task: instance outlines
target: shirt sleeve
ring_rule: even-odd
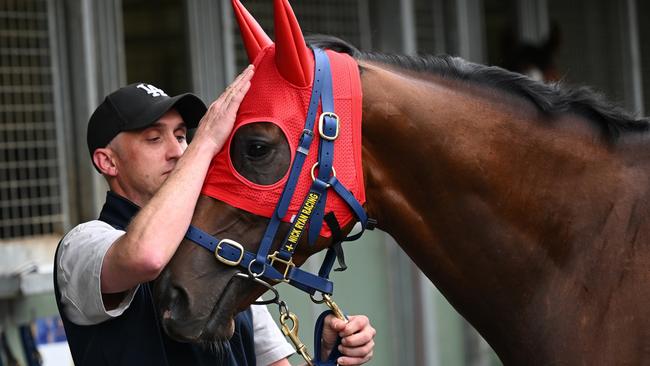
[[[78,325],[93,325],[121,315],[129,306],[137,289],[137,286],[129,291],[117,308],[110,310],[106,310],[102,299],[101,286],[101,270],[104,257],[111,245],[126,232],[118,230],[99,220],[96,220],[81,224],[74,228],[62,239],[56,260],[57,270],[57,281],[60,292],[62,309],[69,320]]]
[[[256,360],[258,365],[268,365],[272,363],[288,357],[295,352],[292,346],[286,340],[284,336],[274,321],[265,305],[251,305],[254,330],[254,341]]]

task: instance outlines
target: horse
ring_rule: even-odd
[[[650,364],[650,189],[649,121],[621,110],[588,88],[565,88],[558,84],[541,84],[522,75],[448,56],[410,56],[363,52],[342,41],[331,38],[321,38],[310,45],[350,55],[358,66],[362,89],[362,155],[367,214],[377,220],[377,228],[390,234],[454,307],[479,331],[505,365],[577,365]],[[256,300],[268,288],[237,275],[240,269],[217,262],[208,252],[185,239],[156,283],[155,292],[165,330],[174,337],[188,341],[224,340],[233,334],[233,316]],[[275,123],[250,123],[234,132],[229,152],[235,169],[245,178],[264,185],[283,178],[293,158],[287,140]],[[206,232],[235,240],[254,253],[269,220],[202,194],[197,204],[192,223]],[[294,262],[301,264],[311,255],[331,245],[332,240],[321,235],[314,245],[299,245]],[[296,47],[306,47],[303,36],[293,34]],[[279,230],[285,234],[290,225],[284,222]],[[349,233],[351,223],[341,229]]]

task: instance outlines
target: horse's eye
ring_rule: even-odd
[[[249,143],[247,148],[246,153],[247,158],[255,160],[260,159],[267,155],[270,151],[270,147],[266,144],[258,141],[254,141]]]

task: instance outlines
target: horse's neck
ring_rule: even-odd
[[[380,226],[398,239],[416,262],[421,261],[425,271],[438,271],[438,267],[426,265],[425,261],[432,257],[431,251],[442,251],[435,254],[451,259],[456,266],[461,259],[475,262],[496,260],[496,251],[505,254],[504,245],[537,239],[539,228],[548,219],[536,218],[554,196],[541,201],[537,187],[549,188],[558,178],[548,172],[556,169],[562,153],[569,154],[576,144],[567,145],[565,152],[555,151],[544,142],[543,129],[535,126],[535,122],[522,120],[515,108],[499,104],[480,94],[478,89],[462,88],[450,82],[427,80],[367,65],[364,71],[364,124],[363,129],[364,167],[370,212],[378,216]],[[512,248],[519,251],[525,248]]]
[[[394,72],[372,64],[363,64],[364,115],[363,138],[364,165],[369,213],[377,217],[380,228],[390,233],[417,264],[457,308],[487,337],[508,331],[515,338],[525,335],[534,339],[536,330],[527,329],[541,321],[547,322],[544,332],[563,325],[553,323],[558,311],[576,311],[580,291],[594,290],[607,279],[587,276],[592,266],[602,257],[615,255],[607,247],[630,239],[641,223],[633,229],[620,223],[648,212],[648,206],[634,204],[639,197],[646,198],[647,174],[632,177],[637,171],[622,163],[625,156],[616,156],[599,140],[591,125],[574,117],[556,121],[543,121],[532,105],[511,98],[495,99],[493,91],[442,80],[419,80],[416,75]],[[512,348],[512,341],[505,337],[503,341],[490,339],[495,348]],[[617,268],[621,261],[611,259],[608,263]],[[565,296],[559,301],[551,301],[555,295]],[[640,232],[649,241],[646,232]]]

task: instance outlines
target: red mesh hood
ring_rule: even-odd
[[[240,107],[232,134],[226,146],[213,159],[201,193],[238,208],[265,217],[271,217],[288,178],[288,173],[277,183],[267,186],[258,185],[246,179],[235,170],[230,157],[230,145],[234,134],[241,126],[256,122],[270,122],[276,124],[285,134],[290,145],[292,162],[299,139],[304,127],[312,86],[298,87],[283,78],[278,71],[275,61],[275,46],[271,45],[260,52],[254,63],[256,70],[251,83],[251,87]],[[359,71],[356,61],[348,55],[327,51],[332,71],[335,112],[340,118],[339,136],[334,145],[334,168],[340,182],[349,189],[361,204],[365,203],[365,194],[361,158],[361,135],[362,95]],[[292,200],[287,213],[283,220],[287,222],[296,214],[311,185],[310,169],[317,160],[319,139],[316,122],[314,139],[304,165]],[[333,190],[328,191],[325,213],[333,212],[342,226],[350,222],[354,217],[347,205]],[[330,230],[324,224],[320,235],[330,237]]]

